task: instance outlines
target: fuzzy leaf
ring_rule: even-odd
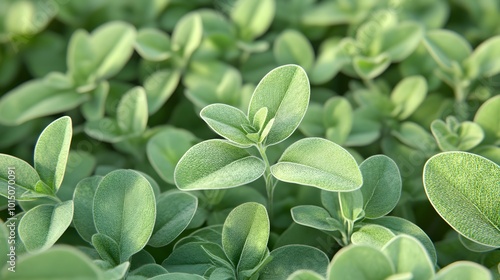
[[[73,224],[75,228],[81,237],[87,242],[91,242],[93,236],[97,231],[94,222],[92,209],[93,205],[94,196],[97,188],[102,179],[102,176],[94,176],[83,179],[79,182],[76,187],[73,195],[74,207],[74,211]]]
[[[369,224],[363,226],[358,230],[352,234],[351,239],[351,243],[358,245],[369,245],[374,247],[380,249],[396,235],[389,229],[379,225]]]
[[[498,195],[500,188],[498,181],[500,177],[500,166],[489,160],[480,156],[464,152],[448,152],[439,154],[428,160],[424,167],[424,184],[426,193],[432,205],[441,216],[445,220],[458,232],[468,238],[481,244],[500,248],[500,216],[497,211],[500,207],[500,200]]]
[[[324,280],[324,277],[312,271],[306,270],[297,270],[286,279],[289,280]]]
[[[191,221],[197,209],[197,198],[189,193],[173,192],[168,193],[164,193],[157,199],[157,213],[156,220],[152,236],[149,240],[148,245],[155,247],[162,247],[167,245],[180,235],[189,224]]]
[[[224,104],[216,103],[207,106],[201,110],[200,115],[202,118],[215,132],[229,140],[244,147],[248,147],[255,143],[246,136],[247,132],[245,132],[242,126],[249,126],[250,124],[248,119],[242,111],[232,106]]]
[[[416,49],[422,38],[423,33],[423,29],[419,24],[411,22],[404,22],[393,27],[389,28],[384,31],[380,37],[380,48],[381,52],[387,53],[390,58],[392,62],[398,62],[403,60],[411,54]]]
[[[373,219],[384,216],[391,212],[398,202],[401,194],[402,184],[401,178],[398,167],[394,161],[385,155],[377,155],[369,158],[362,162],[360,166],[360,169],[363,176],[363,185],[360,190],[363,196],[363,200],[365,215],[365,217]]]
[[[73,201],[67,201],[56,205],[47,205],[49,204],[40,205],[26,212],[19,222],[18,229],[19,235],[23,242],[26,249],[30,252],[41,251],[50,248],[59,239],[69,226],[73,217]]]
[[[485,41],[478,46],[474,51],[463,63],[464,66],[467,72],[468,77],[472,78],[489,77],[496,75],[500,72],[500,36],[494,36]]]
[[[174,179],[178,189],[185,190],[222,189],[234,187],[249,183],[261,177],[265,170],[265,166],[261,159],[250,155],[244,150],[234,146],[223,140],[207,140],[196,145],[189,149],[179,161],[174,172]]]
[[[118,105],[117,110],[117,122],[118,126],[123,133],[134,135],[138,135],[145,131],[147,125],[148,117],[147,100],[146,93],[142,87],[135,87],[127,92],[121,99]]]
[[[349,102],[345,98],[341,97],[333,97],[328,100],[325,105],[323,113],[323,121],[326,128],[326,138],[340,145],[344,144],[348,137],[352,128],[353,122],[353,112],[352,107]]]
[[[190,58],[194,51],[197,49],[201,42],[203,34],[203,27],[201,18],[198,13],[192,12],[184,16],[178,21],[172,34],[172,50],[175,51],[180,52],[180,55],[185,59]]]
[[[408,118],[420,105],[424,100],[427,94],[427,83],[425,79],[421,76],[412,76],[404,78],[401,82],[399,82],[393,90],[391,94],[391,100],[395,107],[391,114],[401,120]]]
[[[97,231],[110,237],[119,245],[120,253],[120,263],[127,261],[132,255],[140,251],[147,243],[153,231],[156,215],[155,198],[153,190],[149,182],[143,176],[136,172],[131,170],[117,170],[109,173],[103,178],[98,187],[94,196],[93,211],[94,220]]]
[[[103,260],[108,262],[114,266],[120,265],[120,251],[119,244],[114,240],[110,237],[104,234],[98,233],[92,235],[91,240],[92,244],[97,251],[101,258]]]
[[[135,44],[135,48],[137,51],[144,59],[152,61],[160,61],[168,59],[171,55],[170,48],[170,37],[165,33],[157,29],[153,28],[145,28],[138,31],[136,40]]]
[[[491,98],[484,102],[478,110],[474,118],[474,122],[480,125],[484,132],[484,144],[491,144],[500,143],[500,114],[497,112],[500,112],[500,94]]]
[[[177,87],[181,76],[180,72],[178,71],[161,70],[154,73],[145,79],[144,86],[146,92],[148,112],[149,115],[156,113],[165,103],[170,97],[173,93]]]
[[[470,55],[472,51],[471,47],[468,41],[459,34],[452,31],[441,29],[433,30],[427,31],[424,41],[423,41],[428,51],[437,63],[442,67],[446,69],[452,69],[454,61],[460,63]]]
[[[472,149],[481,143],[484,137],[484,133],[480,126],[474,122],[466,121],[459,124],[455,124],[456,120],[452,117],[448,117],[446,124],[441,120],[434,120],[431,125],[431,130],[438,144],[439,148],[443,151],[448,151],[459,150],[466,151]]]
[[[467,261],[459,261],[451,264],[441,269],[435,276],[434,280],[443,280],[466,279],[491,280],[493,279],[490,272],[484,267],[476,263]]]
[[[320,230],[331,231],[343,230],[343,226],[339,221],[334,218],[332,218],[328,211],[323,208],[317,206],[309,205],[302,205],[291,208],[291,213],[293,220],[298,224],[318,229]]]
[[[40,176],[41,180],[50,187],[53,193],[56,193],[63,180],[64,174],[66,167],[72,135],[72,130],[71,119],[68,117],[62,117],[53,122],[46,127],[40,136],[35,147],[34,156],[34,167]]]
[[[240,205],[232,210],[226,219],[222,232],[222,243],[224,251],[231,262],[238,272],[252,269],[259,264],[267,252],[267,247],[270,231],[270,227],[269,220],[266,209],[263,205],[252,202],[248,202]]]
[[[309,81],[305,72],[302,68],[296,65],[286,65],[274,69],[265,76],[257,86],[251,98],[248,113],[248,118],[252,120],[257,112],[263,107],[267,107],[268,111],[266,122],[274,118],[274,123],[266,139],[265,144],[269,146],[281,142],[290,136],[296,129],[300,123],[306,112],[309,101],[310,91]]]
[[[381,53],[380,55],[373,57],[356,56],[353,60],[353,66],[355,71],[357,75],[363,79],[373,79],[378,76],[386,70],[389,66],[391,62],[389,55],[385,53]]]
[[[292,29],[288,29],[284,31],[275,39],[274,44],[273,52],[277,62],[281,65],[290,64],[296,64],[302,66],[307,72],[311,70],[314,62],[314,51],[310,42],[304,35],[297,31]]]
[[[230,12],[230,16],[232,20],[239,29],[239,37],[246,41],[251,41],[264,33],[269,27],[274,19],[275,7],[275,0],[238,0],[234,5]]]
[[[360,188],[363,183],[361,173],[355,160],[348,152],[338,145],[325,139],[317,138],[306,138],[296,142],[287,148],[277,163],[270,168],[272,173],[278,180],[311,186],[330,191],[352,191]]]
[[[22,200],[21,196],[23,192],[28,190],[35,191],[35,187],[37,183],[40,179],[38,174],[34,168],[26,162],[16,157],[4,154],[0,154],[0,195],[7,197],[13,195],[12,190],[13,187],[15,188],[15,196],[17,200]],[[9,185],[13,186],[10,188],[11,190],[10,194],[9,194]]]

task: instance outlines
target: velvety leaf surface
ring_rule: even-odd
[[[73,224],[75,228],[83,239],[88,242],[91,242],[92,237],[97,231],[95,227],[93,215],[93,206],[94,196],[97,188],[99,184],[102,180],[102,176],[94,176],[83,179],[79,182],[76,187],[73,195],[74,207],[74,211]]]
[[[451,264],[441,269],[436,275],[434,279],[437,280],[467,279],[489,280],[493,279],[491,273],[485,268],[479,264],[467,261],[459,261]]]
[[[299,224],[302,225],[322,230],[331,231],[342,230],[343,228],[342,224],[337,220],[331,217],[329,213],[324,209],[320,207],[311,205],[301,205],[295,207],[291,209],[291,214],[294,221]]]
[[[11,182],[16,189],[16,194],[15,192],[16,199],[19,199],[23,192],[22,190],[35,190],[35,186],[40,179],[38,174],[34,168],[26,162],[20,159],[10,155],[4,154],[0,154],[0,195],[7,197],[9,196],[8,192],[9,180],[14,178]],[[15,169],[11,169],[10,175],[9,173],[9,167]]]

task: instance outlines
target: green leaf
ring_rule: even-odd
[[[249,202],[240,205],[232,210],[228,216],[223,226],[222,235],[222,243],[224,251],[231,262],[238,272],[252,269],[259,264],[267,252],[267,247],[270,231],[270,227],[269,220],[266,209],[263,205],[253,202]]]
[[[329,258],[325,253],[318,249],[313,247],[302,245],[287,245],[272,251],[271,254],[272,259],[259,273],[259,279],[265,280],[272,279],[284,279],[296,271],[305,269],[319,274],[320,275],[325,276],[329,262]]]
[[[15,238],[13,239],[9,239],[9,237],[11,230],[15,230],[15,220],[9,221],[7,219],[7,223],[4,223],[1,219],[0,222],[0,260],[4,265],[8,262],[7,266],[10,266],[10,261],[11,255],[15,254],[16,253],[9,245],[9,240],[15,240]],[[11,252],[14,251],[14,253]]]
[[[306,112],[309,101],[310,91],[309,81],[305,72],[301,67],[294,65],[286,65],[274,69],[263,78],[257,86],[251,98],[248,113],[248,118],[253,119],[255,115],[262,107],[268,107],[267,121],[275,119],[265,143],[267,146],[279,143],[289,137],[296,129],[300,123]]]
[[[401,195],[402,181],[398,167],[394,161],[385,155],[375,155],[367,159],[360,164],[360,168],[363,178],[363,184],[360,190],[363,196],[365,217],[373,219],[384,216],[391,212],[397,204]]]
[[[500,114],[497,113],[500,111],[500,96],[497,95],[484,102],[478,110],[474,118],[474,122],[480,125],[484,132],[484,144],[491,144],[500,143]]]
[[[163,261],[162,266],[166,268],[170,272],[181,272],[193,274],[204,275],[206,271],[207,271],[215,266],[211,257],[207,252],[211,252],[216,255],[223,254],[225,253],[219,245],[209,242],[191,242],[178,247]]]
[[[435,30],[431,30],[427,31],[423,42],[428,51],[434,59],[442,68],[452,70],[454,61],[460,63],[470,55],[472,51],[471,47],[468,41],[459,34],[450,30],[439,29]]]
[[[159,275],[148,279],[153,280],[204,280],[205,278],[201,276],[184,273],[167,273],[169,274]]]
[[[45,128],[38,139],[34,153],[34,167],[43,182],[48,185],[53,193],[56,193],[63,180],[64,174],[66,167],[72,135],[72,125],[71,118],[65,116],[54,121]]]
[[[82,180],[78,183],[73,194],[74,207],[74,211],[73,224],[75,228],[81,237],[87,242],[91,242],[92,237],[97,231],[95,227],[92,210],[94,197],[96,190],[99,184],[102,180],[102,176],[92,176],[94,177],[89,177]]]
[[[460,242],[464,247],[473,252],[488,252],[497,249],[496,247],[487,246],[482,244],[477,243],[467,238],[462,235],[459,235],[458,238]]]
[[[339,195],[340,208],[343,219],[355,222],[363,218],[364,217],[363,202],[363,196],[359,189],[354,191],[348,192],[341,192],[337,195]]]
[[[91,94],[90,92],[91,98],[81,106],[81,111],[87,121],[95,121],[103,118],[105,114],[105,105],[109,92],[109,84],[106,80],[100,83],[99,83]]]
[[[391,94],[391,101],[395,106],[392,112],[392,116],[396,117],[401,120],[408,118],[420,105],[424,100],[427,94],[427,83],[424,77],[420,76],[411,76],[405,78],[396,85]]]
[[[239,34],[239,38],[241,38],[245,41],[251,41],[256,38],[265,33],[270,26],[274,18],[276,4],[274,0],[238,0],[234,5],[230,12],[230,17],[238,28]]]
[[[229,105],[216,103],[218,104],[212,104],[207,106],[201,110],[200,115],[202,118],[215,132],[229,140],[243,147],[250,147],[254,142],[247,137],[247,132],[242,128],[245,126],[249,126],[251,125],[245,114],[241,110]]]
[[[2,273],[2,279],[8,280],[29,279],[35,280],[54,279],[105,279],[102,270],[97,267],[86,255],[73,247],[62,245],[58,245],[48,250],[34,254],[25,255],[19,259],[16,265],[15,273],[4,269]]]
[[[147,100],[148,114],[151,115],[157,112],[161,108],[174,92],[178,85],[181,75],[179,71],[160,70],[147,77],[144,83],[144,87],[146,92]]]
[[[291,213],[293,220],[298,224],[309,227],[315,228],[320,230],[331,231],[343,230],[343,225],[336,219],[331,216],[328,211],[323,208],[317,206],[309,205],[302,205],[291,208]]]
[[[69,76],[79,85],[85,85],[88,83],[93,83],[95,79],[94,70],[94,66],[95,60],[91,37],[87,31],[79,29],[73,33],[69,41],[66,61]]]
[[[88,96],[76,93],[71,89],[62,89],[56,88],[44,80],[38,79],[26,82],[3,95],[0,101],[0,123],[6,125],[18,125],[28,121],[34,119],[71,110],[88,100]]]
[[[297,270],[286,279],[289,280],[324,280],[324,277],[312,271],[306,270]]]
[[[64,176],[64,179],[57,193],[57,197],[59,197],[62,201],[71,200],[73,197],[77,184],[82,180],[92,175],[95,169],[97,160],[93,155],[89,153],[84,151],[88,149],[91,145],[83,147],[79,145],[77,150],[70,150],[70,151]]]
[[[103,260],[108,262],[114,266],[120,265],[120,245],[114,240],[110,237],[104,234],[98,233],[92,235],[91,240],[92,244],[102,259]]]
[[[389,258],[385,254],[371,246],[363,245],[352,245],[342,249],[336,253],[332,260],[328,269],[328,275],[327,279],[332,280],[338,279],[353,280],[370,280],[385,279],[394,273],[394,268]]]
[[[389,229],[379,225],[367,224],[368,225],[363,225],[360,229],[353,233],[351,237],[351,242],[356,245],[369,245],[374,247],[380,249],[396,235]]]
[[[416,49],[420,42],[422,38],[423,34],[423,29],[418,23],[410,22],[404,22],[395,26],[384,30],[380,39],[380,51],[375,51],[377,54],[381,52],[387,53],[392,62],[399,62],[403,60],[409,56]]]
[[[7,197],[14,195],[16,200],[22,200],[21,195],[28,190],[35,191],[35,186],[40,179],[38,174],[34,168],[26,162],[13,156],[4,154],[0,154],[0,195]]]
[[[93,138],[103,142],[116,143],[124,140],[126,137],[122,132],[119,127],[117,121],[113,119],[105,117],[99,120],[86,122],[84,128],[85,133]]]
[[[467,76],[471,78],[488,77],[494,76],[500,72],[500,36],[494,36],[480,44],[468,58],[464,60],[463,64],[466,70]]]
[[[331,97],[326,103],[324,108],[323,117],[323,121],[326,128],[326,138],[340,145],[344,144],[348,137],[352,128],[353,120],[353,112],[352,107],[349,102],[345,98],[341,97]]]
[[[391,62],[389,55],[386,53],[381,53],[380,55],[373,57],[356,56],[353,60],[353,66],[355,71],[357,75],[363,79],[367,79],[369,80],[373,79],[383,73],[389,66]]]
[[[405,219],[399,217],[391,216],[385,216],[380,218],[372,220],[366,221],[372,224],[380,225],[391,230],[395,235],[404,234],[411,235],[417,239],[426,249],[434,264],[437,261],[436,250],[432,241],[424,231],[416,225],[409,221]]]
[[[156,220],[152,236],[149,240],[148,245],[155,247],[163,247],[170,243],[184,231],[191,221],[196,211],[198,202],[196,197],[188,193],[174,192],[162,193],[157,201],[157,213]]]
[[[173,127],[171,128],[167,128],[159,132],[148,141],[147,148],[146,150],[149,161],[155,170],[162,179],[170,184],[174,184],[174,170],[178,162],[186,152],[197,140],[197,138],[187,130],[178,129]]]
[[[106,175],[99,184],[94,197],[93,210],[94,223],[98,233],[104,234],[110,237],[119,245],[120,253],[120,263],[127,261],[132,255],[140,251],[147,243],[153,231],[156,214],[156,203],[154,193],[149,182],[141,175],[135,171],[127,170],[116,170]]]
[[[498,182],[500,175],[500,167],[495,163],[480,156],[464,152],[448,152],[439,154],[428,160],[424,167],[424,184],[426,193],[432,205],[445,221],[462,235],[478,243],[495,247],[500,247],[500,216],[497,211],[500,207],[500,200],[498,196],[500,189]]]
[[[165,33],[160,30],[153,28],[145,28],[138,31],[136,40],[135,44],[135,48],[137,51],[144,59],[152,61],[162,61],[167,59],[171,56],[170,45],[170,37]]]
[[[181,57],[182,57],[186,60],[190,58],[194,51],[197,49],[201,42],[203,34],[203,29],[201,17],[198,13],[192,12],[184,16],[178,21],[172,34],[172,50],[180,53]]]
[[[222,189],[235,187],[252,182],[261,177],[265,170],[265,166],[262,160],[254,156],[252,156],[244,150],[234,146],[225,141],[216,139],[204,141],[190,148],[179,161],[174,172],[174,179],[178,188],[182,190],[195,190]]]
[[[40,251],[48,249],[57,241],[70,225],[73,217],[73,201],[67,201],[56,205],[47,205],[49,204],[40,205],[28,211],[21,219],[18,226],[19,235],[23,242],[26,249],[30,252]]]
[[[318,56],[312,68],[309,72],[310,79],[312,84],[323,84],[331,80],[342,68],[345,64],[349,63],[350,59],[341,52],[340,42],[338,38],[330,38],[322,42],[319,48]]]
[[[138,268],[134,270],[129,273],[127,279],[136,279],[137,276],[137,280],[141,280],[145,278],[148,279],[161,275],[169,273],[168,272],[168,271],[160,265],[159,265],[155,263],[151,263],[140,266],[139,268]],[[131,277],[134,276],[133,278]]]
[[[434,275],[434,266],[422,244],[416,238],[406,235],[400,235],[393,238],[390,242],[386,244],[382,250],[391,260],[395,268],[395,273],[412,273],[413,277],[412,279],[419,280],[431,279]]]
[[[480,126],[473,122],[467,121],[460,123],[453,117],[449,116],[446,121],[446,123],[441,120],[434,120],[431,125],[431,130],[438,144],[439,148],[443,151],[461,150],[466,151],[475,147],[481,143],[484,137],[484,133]]]
[[[302,66],[307,73],[312,69],[314,61],[314,51],[312,46],[308,39],[301,33],[295,30],[291,29],[284,30],[275,40],[274,43],[273,52],[276,59],[277,63],[282,65],[289,64],[296,64]]]
[[[146,93],[142,87],[135,87],[127,92],[121,99],[118,105],[117,110],[117,123],[122,132],[133,135],[138,135],[144,132],[147,126],[148,117],[147,100]]]
[[[465,279],[490,280],[494,279],[493,278],[490,272],[484,267],[476,263],[467,261],[459,261],[451,264],[441,269],[435,276],[434,280],[442,280]]]
[[[330,191],[352,191],[360,188],[363,182],[361,173],[355,160],[347,151],[340,146],[327,140],[319,138],[306,138],[298,141],[287,148],[277,163],[271,167],[272,174],[278,179],[282,181],[311,186]]]

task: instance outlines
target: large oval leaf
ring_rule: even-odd
[[[268,111],[266,123],[274,117],[274,123],[265,141],[265,145],[272,145],[281,142],[290,136],[297,128],[305,114],[309,103],[310,91],[309,81],[306,72],[300,67],[296,65],[286,65],[277,68],[268,73],[260,82],[253,93],[248,110],[248,119],[253,120],[256,113],[263,107],[267,107]]]
[[[446,221],[458,232],[468,238],[481,244],[500,248],[500,217],[499,213],[500,205],[500,186],[499,182],[500,174],[500,167],[493,162],[480,156],[464,152],[445,152],[437,155],[428,160],[424,167],[424,186],[428,197],[433,206],[440,215]]]
[[[120,251],[120,263],[127,261],[134,254],[140,251],[147,243],[153,231],[156,214],[156,203],[153,190],[148,180],[137,172],[130,170],[117,170],[110,173],[103,178],[97,189],[94,197],[93,210],[93,215],[96,228],[98,233],[104,234],[110,237],[119,245]]]
[[[72,135],[72,125],[71,118],[67,117],[62,117],[52,123],[44,129],[39,138],[35,147],[34,156],[34,167],[40,176],[40,179],[51,188],[54,193],[57,191],[63,180],[67,162]]]
[[[244,150],[234,146],[223,140],[209,140],[200,143],[189,149],[179,161],[174,172],[174,179],[178,189],[185,190],[222,189],[234,187],[246,184],[256,180],[265,172],[265,166],[262,160],[249,154]]]
[[[224,251],[231,262],[238,272],[255,268],[261,261],[267,252],[267,247],[270,231],[270,224],[266,209],[263,205],[253,202],[242,204],[231,211],[226,220],[223,226],[222,235],[222,243]]]
[[[22,190],[35,190],[35,186],[40,179],[38,174],[34,168],[26,162],[13,156],[4,154],[0,154],[0,195],[7,197],[14,194],[17,200],[22,199],[20,195],[24,194]]]
[[[31,252],[50,248],[61,236],[69,226],[73,217],[73,201],[67,201],[56,205],[50,205],[46,204],[37,206],[24,214],[19,223],[18,233],[26,249]]]
[[[360,188],[363,182],[362,175],[354,158],[344,149],[340,146],[330,141],[320,138],[306,138],[296,142],[287,148],[277,163],[271,167],[272,174],[278,179],[282,181],[311,186],[330,191],[352,191]]]

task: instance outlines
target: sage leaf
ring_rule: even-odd
[[[347,139],[351,131],[353,123],[353,112],[352,107],[349,102],[345,98],[341,97],[331,97],[325,104],[323,111],[323,122],[326,128],[326,138],[340,145],[343,145]]]
[[[98,233],[105,234],[115,241],[119,246],[120,258],[120,263],[127,261],[132,255],[140,251],[147,243],[153,231],[156,214],[156,203],[153,190],[149,182],[143,176],[136,172],[131,170],[117,170],[109,173],[103,178],[98,187],[94,196],[93,211],[94,222]]]
[[[391,63],[389,55],[386,53],[381,53],[380,55],[373,57],[358,56],[354,57],[353,62],[353,67],[357,75],[363,79],[372,79],[378,76],[382,73],[388,68]]]
[[[474,122],[480,125],[484,132],[484,139],[483,144],[495,144],[500,142],[500,114],[497,113],[500,111],[500,96],[497,95],[491,98],[484,102],[478,110],[474,118]]]
[[[195,214],[197,207],[197,198],[189,193],[173,192],[174,193],[168,192],[160,195],[157,201],[157,213],[156,220],[152,235],[148,242],[149,245],[155,247],[162,247],[167,245],[180,235],[184,229],[188,226]]]
[[[460,63],[472,53],[472,49],[468,41],[460,35],[453,31],[437,29],[438,30],[431,30],[427,31],[423,42],[428,51],[437,63],[445,69],[452,69],[453,65],[453,62]]]
[[[118,105],[117,110],[117,124],[121,131],[125,134],[134,135],[138,135],[145,131],[147,124],[148,118],[147,99],[145,91],[142,87],[135,87],[127,92],[121,99]]]
[[[493,162],[480,156],[464,152],[446,152],[434,156],[428,160],[424,167],[424,187],[430,202],[436,210],[447,223],[462,235],[478,243],[494,247],[500,247],[500,216],[497,211],[500,207],[500,200],[498,196],[500,189],[498,182],[500,175],[500,167]]]
[[[363,225],[360,229],[353,233],[351,237],[351,243],[358,245],[368,245],[380,249],[393,238],[396,236],[391,230],[382,226],[373,224],[366,224],[368,225]]]
[[[224,104],[212,104],[205,107],[201,110],[200,115],[205,122],[217,133],[230,141],[240,145],[243,147],[250,147],[254,142],[247,137],[247,134],[242,127],[251,125],[245,114],[240,110],[232,106]]]
[[[396,85],[391,94],[391,100],[395,107],[393,111],[392,110],[392,115],[396,117],[401,120],[408,118],[420,105],[424,100],[427,94],[427,83],[425,79],[421,76],[411,76],[405,78]]]
[[[36,207],[26,212],[19,222],[18,228],[19,236],[24,244],[25,248],[30,252],[41,251],[48,249],[59,239],[69,226],[73,217],[73,201],[67,201],[54,205],[44,204]]]
[[[277,62],[282,65],[289,64],[296,64],[302,66],[307,73],[312,69],[314,61],[314,51],[312,45],[304,35],[297,31],[292,29],[289,29],[282,32],[276,39],[274,43],[273,53],[274,53]]]
[[[230,12],[230,17],[237,27],[238,28],[239,38],[241,38],[245,41],[251,41],[265,32],[269,27],[274,19],[275,9],[275,0],[238,0],[234,5]]]
[[[196,145],[189,149],[179,161],[174,172],[174,179],[178,189],[185,190],[224,189],[243,185],[251,182],[261,177],[265,170],[265,166],[261,159],[250,155],[244,150],[234,146],[223,140],[207,140]]]
[[[15,195],[15,199],[19,200],[23,200],[22,195],[24,192],[31,191],[36,191],[35,186],[40,179],[38,174],[34,168],[26,162],[13,156],[4,154],[0,154],[0,195],[1,195],[7,198],[10,196]],[[13,193],[12,188],[15,188],[15,193]],[[11,190],[9,193],[9,185]]]
[[[306,138],[298,141],[287,148],[277,163],[271,167],[271,172],[278,180],[305,185],[311,186],[330,191],[352,191],[360,188],[363,182],[361,173],[355,160],[349,153],[340,146],[330,141],[319,138]]]
[[[310,92],[309,82],[306,73],[300,66],[294,65],[286,65],[274,69],[265,76],[257,86],[251,98],[248,113],[248,119],[253,120],[256,113],[263,107],[267,107],[268,111],[266,122],[274,118],[275,119],[264,144],[268,146],[279,143],[289,137],[296,129],[300,123],[306,112],[309,100]]]
[[[391,212],[397,204],[401,195],[402,182],[398,167],[394,161],[385,155],[375,155],[362,162],[359,167],[363,177],[363,184],[360,190],[363,197],[363,208],[365,212],[365,217],[373,219],[384,216]]]
[[[172,50],[180,53],[180,56],[186,60],[189,59],[196,49],[197,49],[201,42],[203,34],[203,27],[201,17],[197,12],[193,12],[185,15],[178,21],[172,34]]]
[[[287,280],[324,280],[324,277],[312,271],[306,270],[297,270],[288,277]]]
[[[293,220],[298,224],[305,226],[311,227],[316,229],[328,231],[332,231],[343,230],[343,226],[338,220],[334,218],[323,208],[317,206],[309,205],[302,205],[291,208],[291,213]]]
[[[494,36],[485,41],[478,46],[473,52],[463,63],[465,69],[468,77],[473,78],[486,77],[490,77],[495,75],[500,72],[500,63],[499,59],[500,49],[500,36]]]
[[[41,134],[35,147],[34,156],[34,167],[40,176],[40,179],[49,186],[53,193],[56,193],[63,180],[64,174],[66,167],[72,135],[72,128],[71,119],[68,117],[63,117],[56,120],[47,126]]]
[[[159,275],[148,279],[155,280],[204,280],[205,278],[201,276],[184,273],[167,273],[169,274]]]
[[[95,193],[97,188],[103,177],[101,176],[94,176],[83,179],[79,182],[76,187],[73,194],[74,210],[73,224],[75,228],[81,237],[87,242],[91,242],[93,236],[97,231],[94,223],[93,214],[93,202]]]
[[[168,59],[171,55],[170,48],[170,38],[168,35],[157,29],[151,28],[145,28],[138,31],[136,41],[134,46],[137,51],[144,59],[152,61],[160,61]]]
[[[104,234],[97,233],[91,236],[91,240],[92,244],[102,259],[103,260],[108,262],[114,266],[121,264],[120,257],[120,251],[119,244],[110,237]]]
[[[252,269],[259,264],[267,252],[267,244],[270,232],[270,224],[266,209],[263,205],[253,202],[249,202],[240,205],[232,210],[224,223],[222,233],[222,244],[224,251],[231,262],[238,272],[246,270]]]
[[[466,277],[470,279],[480,279],[489,280],[493,279],[490,272],[484,267],[476,263],[468,261],[459,261],[451,264],[441,269],[435,276],[434,280],[448,280],[457,279],[461,278]]]
[[[165,103],[170,97],[173,93],[178,85],[181,75],[180,71],[171,70],[160,70],[147,77],[144,83],[144,87],[146,92],[147,102],[148,114],[151,115],[157,112]]]

